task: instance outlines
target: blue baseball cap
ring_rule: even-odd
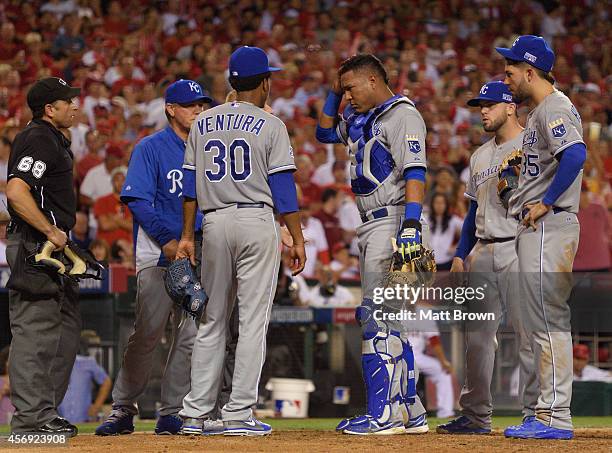
[[[273,67],[269,66],[269,61],[265,52],[261,49],[257,47],[243,46],[235,50],[230,57],[229,64],[229,72],[230,76],[242,78],[249,77],[269,72],[280,71],[282,68]]]
[[[213,99],[206,94],[200,84],[194,81],[185,79],[181,79],[176,81],[168,86],[165,93],[165,103],[173,103],[185,105],[194,103],[200,101],[206,103],[211,103]]]
[[[555,59],[555,54],[549,46],[547,42],[541,37],[532,35],[524,35],[517,38],[510,49],[506,48],[495,47],[496,51],[504,57],[511,60],[525,62],[547,73],[551,71],[553,67]]]
[[[467,105],[473,107],[479,106],[481,101],[498,103],[502,102],[509,103],[516,103],[513,99],[513,97],[507,86],[502,81],[494,81],[483,84],[478,96],[467,101]]]

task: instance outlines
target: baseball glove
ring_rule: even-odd
[[[520,173],[520,169],[522,161],[522,151],[518,149],[515,149],[503,160],[498,171],[498,177],[497,192],[503,206],[508,209],[509,200],[513,192],[518,186],[518,182]]]
[[[420,255],[410,260],[404,261],[400,253],[396,250],[393,254],[390,269],[384,278],[383,287],[394,287],[397,285],[422,286],[430,286],[435,281],[435,273],[437,269],[433,251],[422,247]]]
[[[193,267],[188,258],[173,261],[167,268],[165,279],[165,288],[170,298],[190,316],[199,322],[208,301],[208,297],[197,278]]]

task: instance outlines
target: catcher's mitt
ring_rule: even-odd
[[[393,254],[390,269],[383,282],[384,287],[394,287],[397,285],[422,286],[430,286],[435,281],[435,273],[437,269],[433,251],[422,247],[420,255],[415,258],[405,261],[402,258],[399,252],[395,251]]]
[[[168,294],[173,301],[183,309],[186,313],[197,321],[199,321],[208,301],[208,297],[197,278],[189,259],[185,258],[173,262],[168,266],[165,278],[165,287]]]
[[[35,265],[43,268],[47,271],[56,272],[61,275],[77,280],[84,278],[89,278],[101,280],[103,277],[104,266],[94,258],[91,252],[83,250],[72,241],[69,240],[63,250],[54,252],[55,246],[52,242],[47,241],[40,246],[37,252],[32,255],[29,259]]]
[[[517,188],[522,160],[522,151],[518,149],[515,149],[503,160],[498,171],[498,177],[497,192],[503,206],[508,210],[508,203],[513,191]]]

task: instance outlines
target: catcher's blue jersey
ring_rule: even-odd
[[[138,198],[150,202],[167,229],[173,233],[175,239],[180,240],[182,229],[182,216],[183,162],[186,143],[169,127],[144,138],[135,146],[130,159],[127,176],[120,197]],[[168,263],[162,252],[161,247],[155,240],[146,233],[145,229],[134,220],[134,242],[137,271],[152,266],[166,266]],[[201,230],[202,214],[198,211],[196,221],[197,228]]]

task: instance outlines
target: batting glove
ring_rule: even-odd
[[[412,219],[405,219],[403,222],[396,239],[397,250],[404,262],[407,262],[420,257],[422,249],[421,238],[421,224],[418,220]]]

